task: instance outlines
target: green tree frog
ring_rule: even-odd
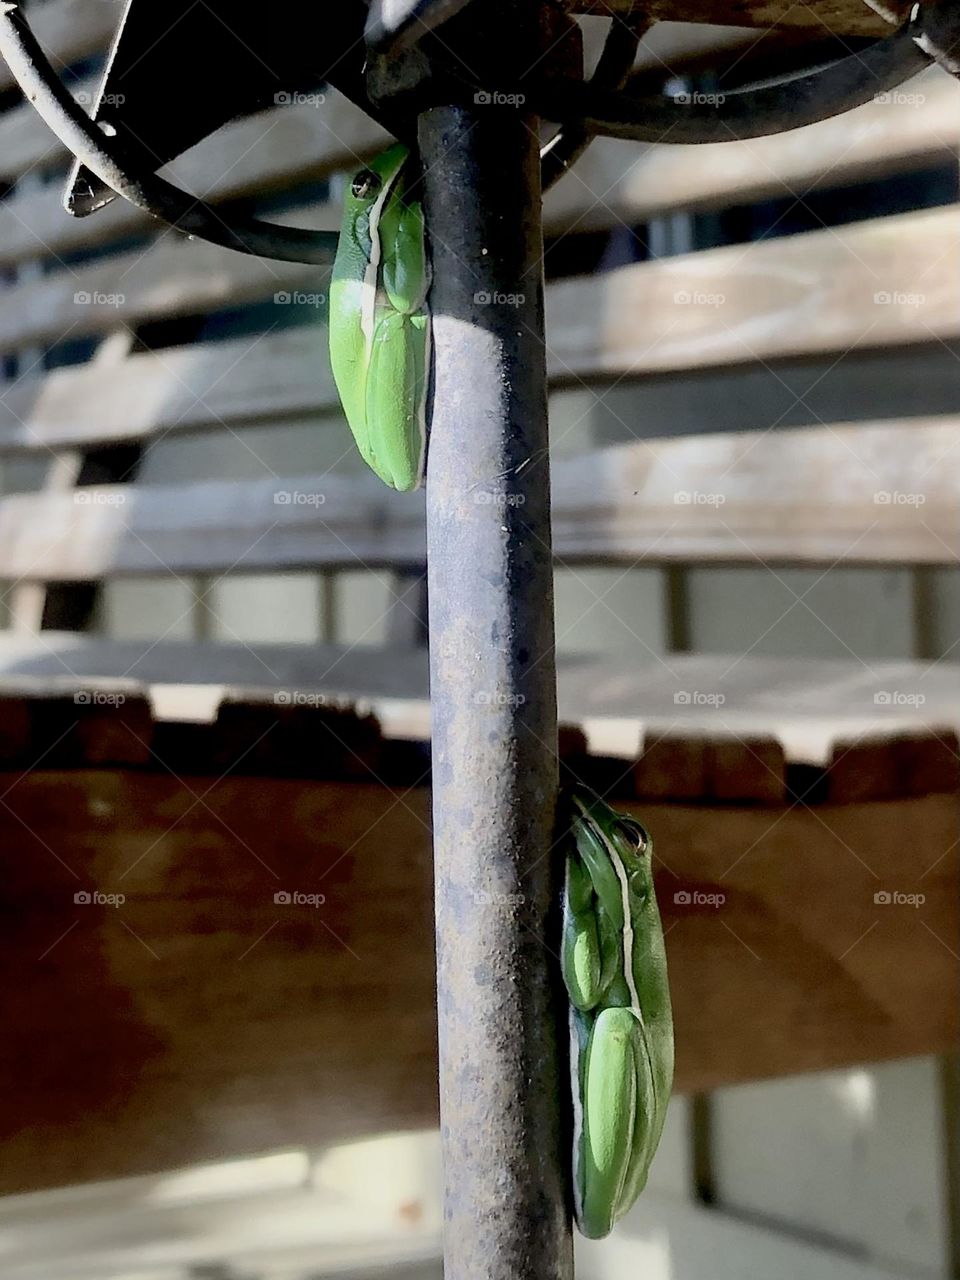
[[[329,335],[332,370],[346,416],[363,459],[389,485],[401,491],[413,490],[422,482],[426,448],[426,409],[430,354],[430,319],[425,301],[430,281],[422,205],[407,195],[415,174],[409,149],[397,143],[352,176],[345,198],[342,225],[330,288]]]
[[[571,792],[571,839],[566,861],[561,962],[569,1002],[571,1084],[573,1099],[573,1166],[574,1206],[579,1230],[591,1239],[605,1236],[641,1193],[662,1132],[673,1075],[673,1030],[664,941],[654,889],[651,837],[632,817],[618,814],[586,788],[578,787]]]

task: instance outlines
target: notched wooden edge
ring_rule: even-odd
[[[124,768],[179,774],[261,776],[376,782],[407,787],[430,785],[430,742],[425,739],[385,736],[378,718],[364,704],[316,693],[268,692],[252,695],[226,694],[211,722],[157,719],[144,688],[119,682],[86,689],[0,692],[0,768],[25,771]],[[666,734],[647,737],[636,761],[589,754],[587,735],[578,724],[560,725],[558,745],[562,782],[580,781],[609,796],[686,804],[775,807],[788,803],[848,803],[960,792],[960,748],[955,731],[936,728],[837,742],[826,768],[787,761],[782,743],[772,736]]]
[[[302,702],[289,695],[276,695],[270,700],[224,698],[212,723],[158,720],[144,691],[116,687],[39,694],[0,694],[0,766],[30,770],[125,767],[177,773],[268,775],[333,779],[367,778],[378,773],[384,757],[384,739],[377,718],[346,703],[323,700],[319,695],[303,695]],[[389,757],[397,769],[410,767],[401,743],[390,748]]]
[[[774,805],[783,803],[787,794],[786,762],[782,744],[772,737],[698,736],[665,735],[647,739],[632,774],[636,795],[645,799],[712,803]]]
[[[955,731],[935,728],[837,742],[826,767],[786,761],[782,744],[772,737],[741,738],[669,735],[648,740],[632,773],[636,796],[647,800],[697,804],[781,805],[792,801],[808,805],[901,799],[960,791],[960,749]]]
[[[906,798],[931,794],[956,792],[960,787],[960,754],[957,735],[952,731],[931,729],[927,731],[836,742],[826,773],[826,797],[829,802],[849,803],[858,801]]]

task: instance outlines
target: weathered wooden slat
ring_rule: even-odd
[[[187,315],[260,301],[282,291],[296,288],[320,290],[324,287],[324,274],[306,265],[263,260],[221,248],[200,240],[189,240],[169,230],[148,247],[77,268],[64,269],[35,283],[6,291],[3,309],[0,313],[0,348],[52,343],[168,317]]]
[[[0,1180],[4,1193],[171,1168],[206,1159],[329,1142],[433,1121],[435,1104],[434,961],[430,918],[429,793],[420,789],[401,794],[377,785],[227,777],[211,788],[209,779],[105,770],[3,775],[0,955],[17,978],[8,991],[7,1032],[0,1055],[0,1122],[5,1154]],[[677,1031],[677,1084],[680,1091],[947,1049],[957,1037],[959,912],[956,796],[932,796],[894,803],[790,809],[628,804],[655,831]],[[879,901],[882,892],[924,895],[919,907]]]
[[[283,330],[253,337],[139,354],[111,365],[109,378],[94,364],[61,368],[41,378],[25,378],[10,386],[0,400],[0,448],[10,451],[73,448],[116,441],[142,440],[179,431],[304,419],[340,413],[326,354],[326,333],[317,316],[318,327]],[[937,352],[943,349],[931,344],[922,356],[903,348],[897,361],[879,360],[869,353],[867,363],[881,403],[888,390],[895,397],[908,363],[918,378],[930,380],[930,395],[943,402],[949,393],[951,375]],[[654,436],[658,423],[643,422],[638,434]],[[933,381],[930,375],[930,354],[934,356]],[[724,376],[739,378],[737,369]]]
[[[544,214],[547,233],[602,229],[621,221],[634,222],[671,209],[716,206],[765,197],[798,194],[815,187],[880,175],[954,155],[960,145],[960,84],[936,68],[900,91],[848,114],[776,137],[687,148],[674,146],[644,146],[608,140],[597,141],[568,176],[547,197]],[[383,144],[387,136],[354,106],[332,91],[321,106],[285,108],[231,124],[171,167],[172,177],[191,192],[224,199],[265,192],[351,165]],[[138,208],[119,200],[89,219],[70,219],[61,208],[58,189],[49,189],[0,202],[0,264],[48,253],[62,253],[100,244],[151,225]],[[49,153],[50,140],[38,135],[37,146]],[[335,222],[339,212],[332,206],[329,217]]]
[[[327,333],[316,307],[310,310],[317,315],[317,326],[210,344],[165,349],[157,354],[138,354],[111,366],[108,379],[93,363],[56,370],[42,379],[24,380],[5,393],[0,408],[0,445],[28,449],[147,438],[154,434],[227,423],[239,424],[328,411],[339,406],[327,356]]]
[[[954,417],[816,427],[775,432],[691,437],[618,446],[555,462],[554,542],[559,556],[666,560],[786,561],[870,563],[901,562],[953,563],[960,552],[960,526],[956,516],[960,493],[960,464],[955,463],[959,423]]]
[[[578,278],[555,283],[548,291],[549,366],[555,379],[660,371],[846,350],[857,344],[880,346],[952,338],[960,334],[960,301],[952,284],[960,270],[960,206],[948,206],[745,246],[739,245],[623,268],[599,278]],[[61,340],[157,319],[262,300],[280,292],[323,290],[324,274],[304,265],[261,261],[204,243],[185,242],[171,233],[149,248],[9,290],[0,317],[0,348]]]
[[[960,335],[960,299],[952,285],[960,270],[959,208],[951,206],[747,245],[738,245],[620,269],[598,279],[560,281],[548,294],[548,339],[551,369],[558,379],[672,370],[773,359],[831,351],[844,352],[857,345],[886,346]]]
[[[333,480],[329,477],[245,482],[205,482],[174,491],[163,486],[92,488],[65,494],[41,493],[13,496],[0,503],[0,546],[9,545],[10,557],[0,556],[0,576],[82,580],[117,573],[206,572],[233,566],[239,571],[333,563],[363,567],[379,564],[416,564],[425,558],[423,495],[394,495],[395,501],[387,503],[371,476]]]
[[[747,142],[731,141],[688,148],[668,145],[645,147],[614,140],[597,140],[568,176],[547,195],[544,214],[548,233],[602,229],[623,221],[629,224],[676,209],[717,208],[761,199],[801,196],[809,190],[852,183],[954,158],[960,145],[960,84],[938,68],[909,82],[900,90],[848,113],[805,128]]]
[[[690,437],[602,448],[555,462],[553,513],[556,554],[563,561],[760,561],[951,564],[960,554],[960,459],[955,448],[959,423],[951,418],[801,429],[777,433]],[[327,475],[240,481],[205,481],[176,487],[127,485],[15,495],[0,500],[0,578],[76,582],[121,573],[156,574],[368,565],[417,566],[425,557],[423,494],[395,495],[369,475]],[[496,502],[495,486],[474,500]]]

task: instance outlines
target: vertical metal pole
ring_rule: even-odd
[[[557,1030],[562,1024],[556,966],[549,949],[559,891],[553,828],[558,771],[538,146],[535,121],[513,108],[481,103],[466,107],[437,107],[421,116],[420,141],[434,278],[431,296],[435,350],[435,396],[427,485],[441,1108],[445,1178],[445,1280],[570,1280],[572,1259],[567,1190],[569,1147],[562,1120],[568,1089]]]

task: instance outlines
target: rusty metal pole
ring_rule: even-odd
[[[570,1155],[563,1119],[568,1090],[559,1029],[564,1024],[554,958],[559,871],[553,832],[558,773],[539,166],[536,121],[517,110],[478,100],[473,106],[437,107],[421,116],[419,132],[434,280],[431,297],[435,351],[434,409],[427,482],[441,1107],[445,1181],[445,1280],[569,1280],[573,1272],[567,1184]]]

